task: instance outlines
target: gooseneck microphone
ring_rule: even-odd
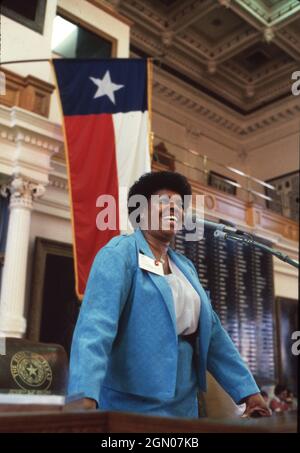
[[[205,226],[204,227],[204,229],[209,229],[215,231],[220,231],[226,233],[233,233],[237,234],[246,235],[247,233],[237,228],[236,227],[233,223],[227,221],[221,220],[221,223],[218,223],[214,222],[204,219],[197,218],[193,220],[196,224]]]

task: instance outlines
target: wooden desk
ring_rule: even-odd
[[[125,413],[78,410],[68,411],[55,410],[39,412],[20,412],[0,413],[0,433],[27,433],[31,432],[38,433],[44,432],[75,433],[115,433],[119,432],[126,433],[245,433],[285,433],[295,433],[297,429],[296,413],[287,413],[266,418],[256,419],[242,419],[238,418],[217,420],[217,419],[174,419],[159,417],[154,417]]]

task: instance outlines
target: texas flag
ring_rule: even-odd
[[[149,60],[138,59],[79,60],[69,59],[54,59],[53,63],[63,111],[64,120],[65,142],[72,216],[76,290],[78,297],[82,298],[91,266],[97,252],[114,236],[119,234],[122,216],[126,216],[124,202],[120,202],[119,195],[125,188],[129,189],[133,182],[139,178],[141,174],[150,171],[150,112],[148,107],[150,98],[149,90],[151,69]],[[104,195],[115,202],[115,224],[113,229],[102,229],[97,222],[100,213],[107,205],[99,201]]]

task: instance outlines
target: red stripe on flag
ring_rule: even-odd
[[[105,245],[112,237],[119,234],[119,213],[118,190],[118,180],[113,122],[112,115],[106,114],[92,115],[65,116],[65,126],[68,149],[69,171],[73,209],[73,218],[75,245],[75,269],[77,285],[77,291],[79,295],[83,295],[91,266],[94,258],[99,249]],[[116,199],[116,231],[109,230],[101,231],[97,229],[96,218],[101,209],[96,207],[96,200],[102,194],[110,194]]]

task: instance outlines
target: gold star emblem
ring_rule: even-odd
[[[38,368],[34,367],[31,363],[29,367],[27,367],[27,370],[30,375],[31,376],[35,376],[37,371],[37,369]]]

